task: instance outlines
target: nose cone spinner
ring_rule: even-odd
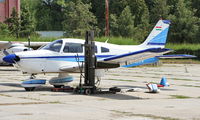
[[[8,63],[12,64],[19,61],[21,59],[19,57],[14,54],[10,54],[8,55],[4,57],[3,56],[3,61],[7,62]]]

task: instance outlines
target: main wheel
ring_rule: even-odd
[[[90,95],[92,93],[91,89],[85,89],[85,93],[86,95]]]
[[[65,85],[54,85],[55,88],[60,88],[64,86]]]
[[[25,87],[25,90],[28,91],[34,91],[35,87]]]

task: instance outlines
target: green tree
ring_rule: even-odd
[[[12,9],[11,17],[5,20],[7,21],[5,21],[8,25],[8,27],[12,35],[16,36],[18,38],[19,37],[20,29],[21,26],[19,25],[21,25],[19,16],[15,8]]]
[[[171,42],[186,43],[193,43],[198,42],[198,38],[197,37],[199,30],[199,26],[198,24],[200,19],[199,18],[194,16],[194,12],[187,8],[185,2],[184,4],[184,0],[178,0],[177,4],[175,5],[176,7],[175,11],[174,9],[174,14],[170,15],[169,18],[171,21],[172,19],[172,23],[170,39]]]
[[[116,15],[114,14],[110,14],[110,35],[113,36],[120,36],[120,34],[118,30],[118,26],[119,28],[118,24],[118,20]]]
[[[135,15],[135,19],[134,24],[136,27],[141,24],[144,24],[142,25],[147,26],[149,23],[149,13],[148,8],[144,0],[128,0],[128,3],[131,9],[131,11],[133,15],[134,17]]]
[[[91,0],[91,6],[92,8],[90,10],[94,15],[96,17],[98,25],[97,23],[97,25],[100,30],[100,35],[104,35],[105,33],[105,0]],[[89,0],[87,3],[90,4]],[[86,0],[81,0],[84,1]]]
[[[62,3],[63,3],[63,0],[40,0],[38,4],[37,4],[35,16],[37,25],[36,24],[36,29],[39,30],[61,30],[63,29],[62,26],[63,17],[64,15]]]
[[[169,9],[168,5],[167,4],[167,0],[147,0],[149,1],[153,1],[149,3],[150,22],[151,24],[155,24],[160,18],[162,18],[166,19],[168,17]]]
[[[34,28],[35,28],[34,24],[34,20],[32,15],[31,14],[29,10],[29,8],[27,4],[28,3],[24,3],[21,8],[21,25],[20,36],[22,37],[26,37],[30,35],[30,34],[34,32]]]
[[[198,0],[192,0],[192,6],[195,10],[196,8],[195,15],[196,16],[200,18],[200,1]]]
[[[8,25],[4,23],[0,22],[0,36],[5,36],[9,35],[10,32],[8,28]]]
[[[145,2],[145,0],[128,0],[128,4],[130,4],[131,11],[133,15],[134,17],[135,15],[134,25],[136,28],[135,32],[134,33],[134,38],[140,41],[143,41],[144,39],[148,34],[150,29],[148,28],[150,28],[149,19],[149,11],[147,6]]]
[[[128,5],[126,8],[125,7],[118,19],[118,30],[120,35],[124,37],[132,37],[134,33],[134,17],[131,13],[130,8]]]
[[[96,17],[92,14],[94,13],[90,12],[91,6],[90,4],[85,4],[79,0],[75,1],[77,2],[70,2],[66,3],[65,12],[65,20],[63,21],[63,25],[64,29],[66,32],[66,36],[84,36],[86,31],[89,30],[93,29],[97,33],[99,32],[98,28],[96,26],[97,22]]]

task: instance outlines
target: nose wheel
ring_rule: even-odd
[[[46,79],[36,79],[35,75],[33,74],[32,74],[29,79],[26,80],[22,82],[21,86],[24,87],[25,91],[34,91],[36,87],[38,87],[46,84]]]

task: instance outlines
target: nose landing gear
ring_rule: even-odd
[[[26,91],[34,91],[36,87],[38,87],[42,85],[46,84],[46,80],[44,79],[36,79],[35,75],[33,73],[28,80],[27,78],[27,80],[22,82],[21,86],[24,87]]]

